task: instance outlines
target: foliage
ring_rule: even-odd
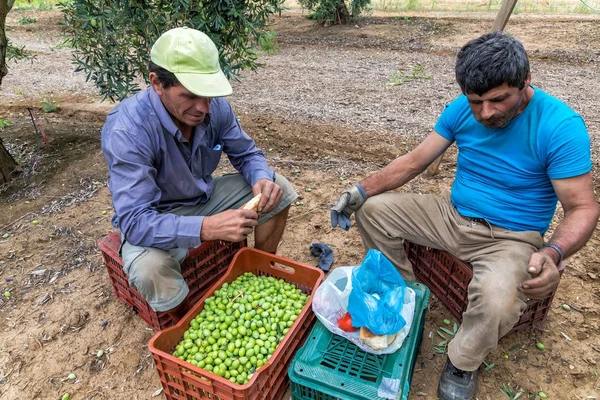
[[[275,53],[279,48],[276,38],[276,33],[273,31],[268,31],[261,35],[258,41],[261,49],[265,52],[269,54]]]
[[[371,3],[372,8],[379,11],[391,12],[414,11],[453,12],[497,13],[502,5],[502,0],[490,0],[483,2],[461,1],[415,0],[372,0]],[[566,1],[560,0],[519,0],[514,9],[513,14],[529,13],[536,14],[557,14],[561,15],[574,13],[577,14],[588,14],[597,15],[600,11],[600,0],[594,0]]]
[[[62,38],[64,39],[59,40],[57,44],[54,46],[49,48],[53,51],[56,50],[59,50],[65,48],[72,48],[73,46],[70,39],[66,38]]]
[[[87,72],[87,80],[93,81],[105,99],[121,100],[131,93],[140,90],[138,83],[141,79],[147,80],[147,63],[151,46],[162,33],[174,27],[187,26],[203,31],[214,41],[220,51],[220,60],[224,73],[229,77],[239,77],[239,71],[246,69],[256,70],[259,65],[257,61],[257,44],[267,29],[270,16],[281,10],[282,0],[256,0],[247,2],[227,0],[201,1],[179,0],[170,1],[162,0],[74,0],[60,5],[64,15],[66,37],[74,48],[74,62],[77,66],[75,70]]]
[[[21,25],[32,24],[37,22],[37,20],[36,18],[26,17],[21,17],[17,22],[17,24]]]
[[[300,5],[305,9],[310,10],[312,13],[307,17],[328,25],[335,24],[345,24],[355,20],[359,17],[361,13],[368,10],[371,0],[350,0],[347,4],[345,0],[299,0]]]
[[[29,51],[25,50],[25,46],[12,45],[9,41],[6,50],[6,60],[10,61],[11,60],[15,61],[24,60],[28,61],[29,60],[36,58],[36,55],[32,55]]]
[[[491,364],[487,363],[484,359],[483,364],[485,365],[485,369],[483,370],[488,371],[489,371],[494,368],[496,364],[494,363]]]
[[[387,86],[395,86],[400,85],[411,80],[424,79],[431,79],[432,77],[431,75],[424,73],[424,65],[417,65],[407,72],[404,68],[398,69],[400,70],[392,75],[391,81],[386,83]]]
[[[60,2],[57,0],[17,0],[14,5],[14,9],[25,10],[33,10],[46,11],[51,10]]]
[[[434,351],[439,354],[446,354],[449,341],[455,336],[458,330],[458,324],[455,322],[452,327],[452,331],[444,327],[440,327],[440,328],[437,332],[438,336],[440,336],[443,340],[433,347]]]
[[[11,121],[7,119],[4,119],[0,118],[0,129],[2,129],[4,128],[12,125]]]
[[[46,113],[52,113],[56,112],[59,108],[60,107],[58,103],[53,99],[49,99],[45,98],[41,100],[41,102],[42,110]]]
[[[510,385],[505,384],[499,389],[502,394],[507,398],[511,400],[517,400],[521,398],[524,393],[524,390],[517,386],[514,390]],[[534,393],[528,394],[527,400],[534,400],[538,397],[538,393]],[[540,392],[540,398],[544,398],[542,396],[543,392]]]
[[[509,399],[511,400],[515,400],[519,399],[522,395],[523,394],[523,390],[522,389],[516,390],[512,389],[509,385],[505,384],[502,384],[504,385],[500,388],[500,392]]]

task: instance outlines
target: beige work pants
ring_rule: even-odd
[[[368,199],[356,214],[356,221],[366,249],[378,248],[397,268],[405,280],[415,280],[411,265],[406,256],[403,245],[403,239],[428,247],[444,250],[473,265],[473,277],[468,288],[468,306],[463,316],[463,322],[454,339],[449,343],[448,354],[451,361],[457,368],[468,371],[476,370],[490,351],[497,346],[498,340],[510,331],[519,319],[526,306],[526,297],[516,288],[531,276],[526,271],[530,256],[543,245],[543,239],[538,231],[516,232],[461,216],[451,203],[449,192],[442,197],[402,193],[385,193]]]

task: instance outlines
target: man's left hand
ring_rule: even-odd
[[[539,251],[532,254],[529,261],[529,265],[527,271],[532,277],[532,279],[525,281],[521,286],[520,290],[527,296],[534,299],[543,299],[549,296],[557,287],[560,280],[560,275],[557,266],[551,257],[543,251]]]
[[[252,188],[254,195],[262,194],[261,199],[258,206],[258,213],[263,214],[267,213],[273,210],[278,206],[282,199],[283,193],[281,187],[272,181],[268,179],[260,179]]]

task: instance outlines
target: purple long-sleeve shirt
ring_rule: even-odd
[[[214,185],[211,175],[217,167],[223,151],[232,164],[251,186],[263,178],[274,180],[274,171],[268,167],[265,156],[240,126],[228,102],[223,98],[215,98],[210,105],[210,112],[203,124],[195,127],[193,145],[186,140],[176,126],[152,87],[121,102],[109,115],[102,129],[102,149],[107,160],[110,177],[110,186],[115,214],[111,223],[125,235],[128,242],[134,245],[166,249],[196,247],[201,244],[200,233],[204,216],[180,216],[165,212],[180,206],[204,203],[210,198]]]

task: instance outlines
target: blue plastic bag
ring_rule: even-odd
[[[405,282],[393,264],[378,250],[370,249],[366,255],[361,265],[352,271],[352,288],[348,301],[348,311],[352,319],[352,326],[357,327],[366,327],[376,335],[393,335],[402,329],[406,323],[401,314],[406,286]]]

